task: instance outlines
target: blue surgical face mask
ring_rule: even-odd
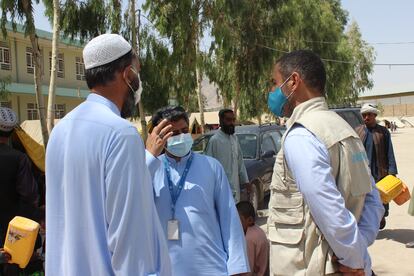
[[[268,98],[268,106],[271,112],[275,114],[276,116],[281,117],[283,116],[283,111],[284,107],[293,93],[293,91],[288,95],[290,96],[285,96],[281,89],[287,82],[291,77],[293,75],[290,75],[282,84],[282,85],[278,87],[273,91],[269,93]]]
[[[183,157],[187,155],[190,151],[193,144],[193,140],[191,134],[189,133],[182,133],[182,134],[170,137],[167,141],[167,146],[166,150],[173,155],[177,157]]]

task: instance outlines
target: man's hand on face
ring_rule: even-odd
[[[154,157],[158,157],[162,152],[168,139],[173,135],[173,132],[171,131],[172,127],[169,123],[168,120],[164,119],[161,123],[156,126],[148,137],[146,143],[146,147],[147,149]]]

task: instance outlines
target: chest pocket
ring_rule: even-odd
[[[292,175],[289,172],[286,163],[284,159],[284,154],[282,148],[277,155],[276,157],[271,184],[270,189],[274,191],[287,192],[296,192],[299,190],[298,189]]]
[[[293,177],[288,173],[288,169],[284,159],[283,150],[280,151],[276,159],[271,188],[271,200],[269,204],[269,221],[268,228],[270,241],[282,244],[298,244],[303,238],[304,229],[303,228],[305,214],[303,197],[299,191]]]

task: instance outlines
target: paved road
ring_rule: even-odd
[[[408,206],[408,202],[401,207],[392,202],[390,208],[390,215],[387,220],[386,228],[380,232],[375,243],[370,247],[369,251],[372,258],[373,268],[374,272],[380,276],[386,276],[390,275],[397,276],[414,276],[414,248],[406,248],[405,244],[410,241],[414,241],[414,216],[407,215]],[[399,129],[396,133],[392,133],[392,140],[394,144],[394,148],[399,172],[399,177],[409,186],[411,192],[414,184],[414,128],[408,128],[406,129]],[[260,210],[259,215],[258,223],[266,232],[266,220],[267,210]]]

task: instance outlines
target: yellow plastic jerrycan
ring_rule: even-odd
[[[388,203],[396,197],[401,193],[403,188],[403,184],[401,180],[398,178],[392,175],[388,175],[378,182],[376,185],[380,193],[381,198],[383,203]]]
[[[15,216],[9,224],[5,242],[4,247],[5,251],[11,255],[11,260],[8,262],[18,264],[21,269],[25,268],[29,262],[32,256],[36,240],[40,226],[37,222],[20,216]]]

